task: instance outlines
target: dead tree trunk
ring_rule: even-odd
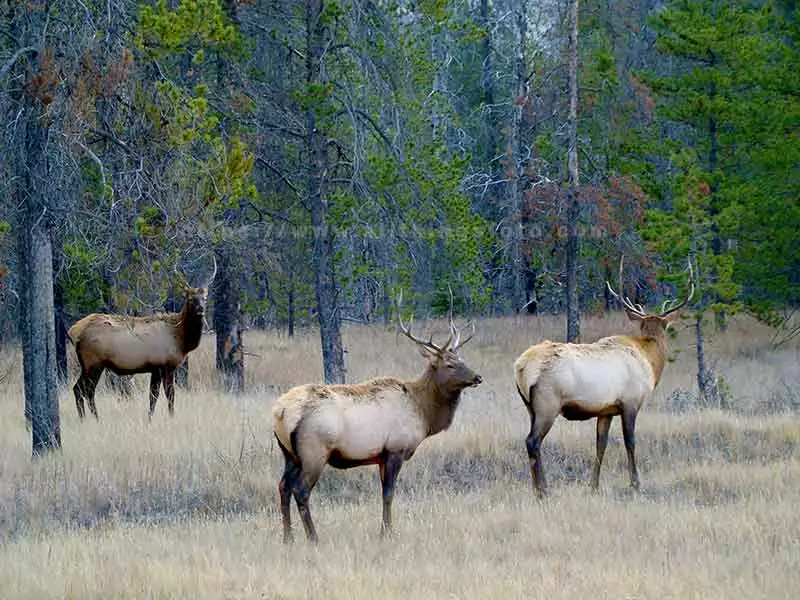
[[[507,242],[509,248],[510,276],[510,295],[513,312],[519,312],[525,303],[525,273],[526,267],[523,253],[522,216],[522,204],[524,163],[522,159],[523,111],[528,98],[527,69],[525,51],[527,36],[527,0],[521,0],[516,15],[517,42],[515,61],[515,87],[511,105],[511,120],[509,146],[509,158],[512,170],[508,188],[508,210],[507,221],[510,227]]]
[[[329,222],[329,212],[325,181],[328,170],[327,136],[319,129],[325,126],[318,121],[315,104],[311,102],[306,112],[306,144],[308,156],[308,173],[307,190],[313,229],[313,244],[312,259],[315,276],[316,293],[325,379],[326,383],[344,383],[345,372],[334,264],[334,235]],[[323,13],[323,0],[306,0],[306,31],[307,41],[306,56],[307,84],[309,89],[317,89],[326,83],[321,67],[329,37]]]
[[[19,247],[24,310],[22,338],[25,404],[25,415],[32,431],[32,454],[36,456],[61,446],[60,424],[57,388],[53,278],[53,260],[50,225],[53,217],[46,151],[48,132],[46,128],[41,99],[34,96],[31,86],[25,86],[26,92],[20,97],[22,117],[18,120],[20,140],[16,167],[19,173],[18,204],[23,207],[19,221],[20,241]],[[26,70],[28,79],[38,74],[40,66],[38,53]]]
[[[567,317],[567,342],[577,342],[580,338],[580,318],[578,302],[578,284],[577,279],[580,248],[579,239],[579,222],[580,216],[579,193],[578,144],[577,134],[578,114],[578,28],[579,0],[573,0],[571,7],[570,49],[569,68],[570,107],[569,112],[569,145],[568,166],[570,182],[569,186],[567,215],[568,225],[566,256],[566,295]]]
[[[55,333],[55,344],[57,375],[57,381],[59,385],[63,385],[67,383],[68,375],[67,347],[67,317],[64,302],[64,295],[63,286],[59,277],[56,277],[53,283],[54,287],[54,311]]]
[[[244,391],[244,364],[242,344],[242,333],[239,321],[239,296],[231,261],[230,249],[226,247],[218,247],[216,251],[218,270],[213,284],[214,296],[213,320],[216,339],[216,367],[222,378],[225,390],[239,394]]]

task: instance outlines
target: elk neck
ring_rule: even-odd
[[[644,355],[646,359],[650,364],[653,371],[654,380],[653,385],[655,388],[659,381],[665,365],[668,351],[666,333],[662,330],[654,334],[646,335],[636,338],[637,345],[639,349]]]
[[[202,336],[203,326],[203,321],[201,316],[193,312],[188,309],[188,302],[185,302],[180,314],[180,319],[177,327],[181,342],[182,350],[185,354],[191,351],[198,347]]]
[[[460,400],[461,390],[453,391],[442,390],[437,381],[435,370],[432,365],[428,365],[423,374],[417,379],[406,384],[426,425],[428,436],[441,432],[449,427],[452,421]]]

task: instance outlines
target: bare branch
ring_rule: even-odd
[[[6,64],[0,67],[0,81],[9,72],[19,58],[24,54],[30,52],[37,52],[37,48],[31,46],[27,46],[17,50],[6,63]]]

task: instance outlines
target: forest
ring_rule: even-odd
[[[563,315],[565,340],[581,341],[581,317],[620,308],[607,289],[624,254],[626,294],[645,307],[684,294],[688,260],[697,289],[688,316],[696,333],[697,383],[700,395],[722,394],[704,353],[704,332],[724,329],[730,316],[747,312],[773,328],[776,345],[799,334],[794,314],[800,300],[800,13],[794,0],[759,1],[435,0],[164,0],[137,2],[126,0],[0,0],[0,265],[1,343],[23,346],[27,405],[49,407],[67,373],[67,329],[92,311],[136,315],[180,310],[185,286],[199,286],[213,272],[207,324],[216,336],[216,367],[228,389],[241,391],[250,330],[319,330],[325,382],[350,381],[341,330],[347,323],[393,323],[402,291],[406,310],[425,316]],[[44,408],[42,449],[55,442]]]

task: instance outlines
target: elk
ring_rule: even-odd
[[[534,492],[541,497],[546,494],[546,483],[540,457],[542,442],[559,414],[568,420],[585,420],[597,417],[596,440],[596,455],[590,479],[591,489],[598,490],[599,475],[613,417],[621,416],[631,487],[638,491],[639,479],[635,461],[635,424],[639,408],[659,382],[667,357],[667,343],[666,330],[673,316],[690,301],[694,293],[692,269],[689,263],[689,295],[682,301],[665,301],[659,314],[646,313],[644,308],[623,295],[623,256],[620,261],[619,278],[619,294],[606,282],[610,293],[621,302],[629,319],[640,323],[641,336],[617,335],[603,338],[593,343],[576,344],[545,341],[530,347],[517,358],[514,365],[517,390],[530,415],[531,429],[526,441]]]
[[[73,388],[79,419],[85,417],[84,398],[87,402],[94,417],[99,419],[94,398],[95,388],[104,370],[108,369],[119,375],[151,373],[149,418],[153,416],[162,382],[168,402],[168,413],[174,416],[174,371],[185,359],[189,352],[197,348],[202,337],[207,290],[216,273],[216,261],[214,271],[208,284],[203,287],[184,289],[185,299],[180,313],[157,314],[143,317],[93,313],[76,322],[68,331],[68,336],[75,348],[82,373]]]
[[[285,469],[279,485],[284,544],[292,541],[290,497],[294,496],[309,542],[316,543],[318,538],[309,510],[309,496],[326,464],[338,469],[377,464],[382,486],[383,510],[381,536],[392,532],[391,508],[395,482],[403,463],[411,458],[423,440],[448,428],[451,424],[463,389],[481,384],[481,378],[460,359],[457,352],[473,335],[461,341],[461,331],[456,329],[451,316],[449,338],[442,346],[420,339],[399,319],[400,331],[415,343],[428,362],[425,371],[418,379],[405,381],[394,377],[380,377],[352,385],[301,385],[290,390],[279,398],[273,410],[274,433],[285,459]]]

